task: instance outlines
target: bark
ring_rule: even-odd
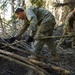
[[[13,16],[12,21],[12,28],[10,28],[12,33],[12,35],[14,35],[16,31],[16,29],[15,18],[13,14],[14,14],[14,0],[11,0],[11,12],[12,14],[11,15]]]

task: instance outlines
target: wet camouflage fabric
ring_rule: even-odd
[[[37,37],[48,36],[52,36],[54,27],[56,23],[55,20],[55,19],[52,13],[47,10],[43,8],[37,8],[39,7],[34,8],[32,7],[25,10],[25,11],[27,19],[25,19],[25,24],[24,24],[22,29],[21,30],[16,36],[16,37],[22,35],[22,32],[23,34],[25,30],[26,30],[29,26],[32,31],[32,36]],[[56,50],[54,44],[53,39],[47,39],[43,40],[36,40],[38,41],[34,42],[34,46],[35,50],[34,48],[35,51],[33,52],[39,53],[45,43],[48,45],[49,50],[51,50],[51,53],[54,54],[56,53]]]
[[[69,16],[67,16],[65,21],[63,31],[64,29],[63,33],[63,37],[65,35],[74,35],[75,33],[75,22],[74,18],[75,20],[75,15],[73,14],[73,10],[72,12],[67,15]],[[61,38],[58,43],[57,46],[58,46],[64,43],[65,40],[69,38],[66,37],[65,38]],[[68,37],[72,39],[72,47],[75,46],[75,37]],[[69,27],[71,30],[71,32],[68,31]]]

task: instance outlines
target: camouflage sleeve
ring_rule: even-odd
[[[38,22],[37,17],[32,9],[30,9],[30,8],[26,10],[26,14],[27,18],[30,22],[30,28],[32,31],[36,31],[37,29]]]
[[[66,17],[64,29],[70,27],[70,21],[73,16],[73,12],[72,12],[70,13],[69,13],[67,17]]]
[[[14,37],[16,37],[16,38],[22,35],[26,30],[29,26],[27,23],[27,20],[24,20],[24,23],[22,27]]]
[[[69,22],[71,19],[71,17],[72,19],[74,15],[73,14],[73,10],[72,12],[68,14],[67,18],[66,18],[68,22],[69,24]]]

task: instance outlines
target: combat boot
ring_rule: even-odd
[[[51,62],[52,61],[56,62],[59,61],[59,57],[58,54],[52,54]]]

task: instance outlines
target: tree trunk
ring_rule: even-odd
[[[15,18],[13,17],[12,28],[11,30],[13,31],[12,34],[13,36],[15,34],[16,30]],[[11,12],[13,16],[14,11],[14,0],[11,0]]]
[[[22,4],[22,8],[25,9],[26,9],[26,7],[25,0],[23,0]]]

